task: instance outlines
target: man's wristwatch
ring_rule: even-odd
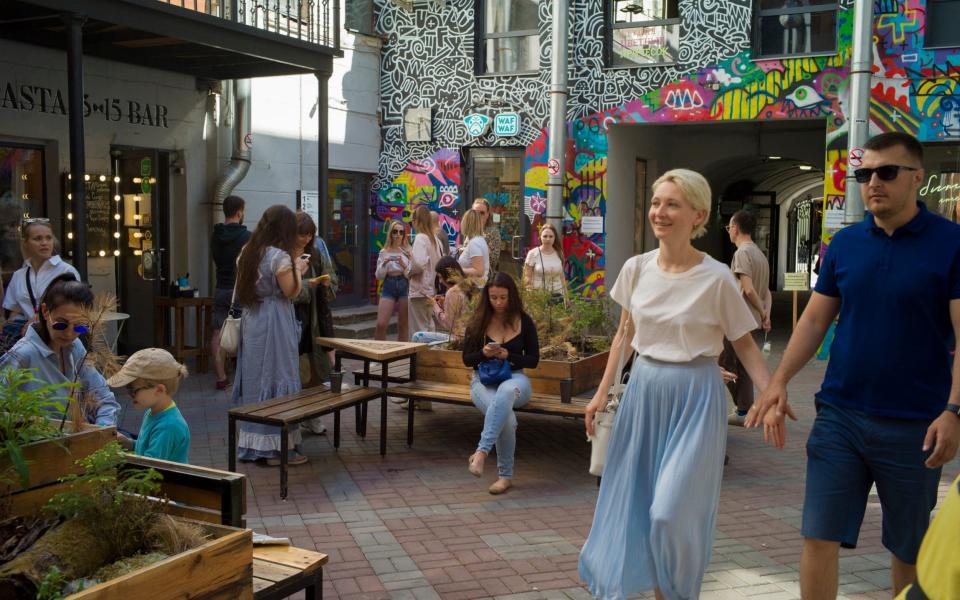
[[[944,410],[952,413],[960,419],[960,404],[947,404]]]

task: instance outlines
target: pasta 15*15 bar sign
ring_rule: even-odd
[[[166,105],[119,98],[96,98],[89,94],[84,94],[84,117],[100,117],[109,122],[121,122],[131,125],[168,128],[168,109]],[[56,115],[67,115],[68,111],[65,102],[65,95],[60,89],[43,86],[0,81],[2,96],[0,103],[1,109]]]

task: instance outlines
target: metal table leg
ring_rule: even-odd
[[[340,444],[340,429],[341,425],[340,420],[340,410],[336,410],[334,413],[334,445],[335,449],[338,449]]]
[[[381,366],[381,406],[380,425],[381,429],[380,436],[380,452],[381,456],[385,456],[386,452],[387,428],[387,399],[388,371],[389,361],[382,361]]]
[[[322,568],[318,570],[313,582],[305,588],[305,600],[322,600],[323,594],[323,583]]]
[[[230,413],[228,416],[228,470],[232,472],[236,472],[237,448],[237,428],[236,417]]]
[[[281,476],[281,499],[286,500],[288,489],[288,471],[288,447],[289,443],[288,436],[288,427],[285,423],[281,428],[281,454],[280,458]]]

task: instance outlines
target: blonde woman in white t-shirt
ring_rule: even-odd
[[[750,333],[757,326],[728,267],[694,248],[690,240],[704,234],[711,203],[710,185],[699,173],[678,168],[664,174],[654,184],[648,219],[659,242],[659,249],[628,259],[609,294],[623,307],[600,388],[585,410],[586,433],[593,435],[593,416],[607,404],[606,390],[614,380],[620,348],[627,343],[638,353],[614,420],[593,525],[581,553],[579,571],[594,597],[621,598],[654,588],[658,599],[690,599],[699,597],[701,582],[710,558],[726,442],[726,394],[717,360],[727,336],[751,377],[762,390],[769,382],[769,370]],[[766,423],[764,434],[782,442],[783,416]]]
[[[524,286],[528,289],[541,289],[549,291],[555,296],[561,297],[565,300],[567,296],[567,288],[564,270],[564,257],[561,249],[557,244],[558,237],[556,228],[548,223],[543,225],[540,231],[540,245],[529,250],[524,263],[523,276]]]

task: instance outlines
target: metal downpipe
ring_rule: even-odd
[[[850,110],[848,116],[848,161],[846,177],[844,212],[844,225],[860,222],[864,215],[864,206],[858,183],[854,180],[853,171],[856,166],[850,162],[851,153],[856,149],[861,148],[869,137],[869,108],[871,93],[871,72],[873,60],[872,46],[873,30],[873,1],[859,0],[854,3],[854,17],[852,59],[850,73]]]
[[[222,170],[214,187],[214,212],[223,202],[246,175],[250,168],[252,141],[252,129],[251,83],[249,79],[240,79],[233,82],[234,88],[234,141],[231,160]]]
[[[560,238],[556,243],[562,243],[563,196],[565,171],[566,125],[566,113],[568,90],[567,63],[568,31],[568,4],[566,0],[553,0],[553,26],[551,50],[551,72],[550,101],[551,113],[549,127],[549,149],[546,222],[555,226]]]

